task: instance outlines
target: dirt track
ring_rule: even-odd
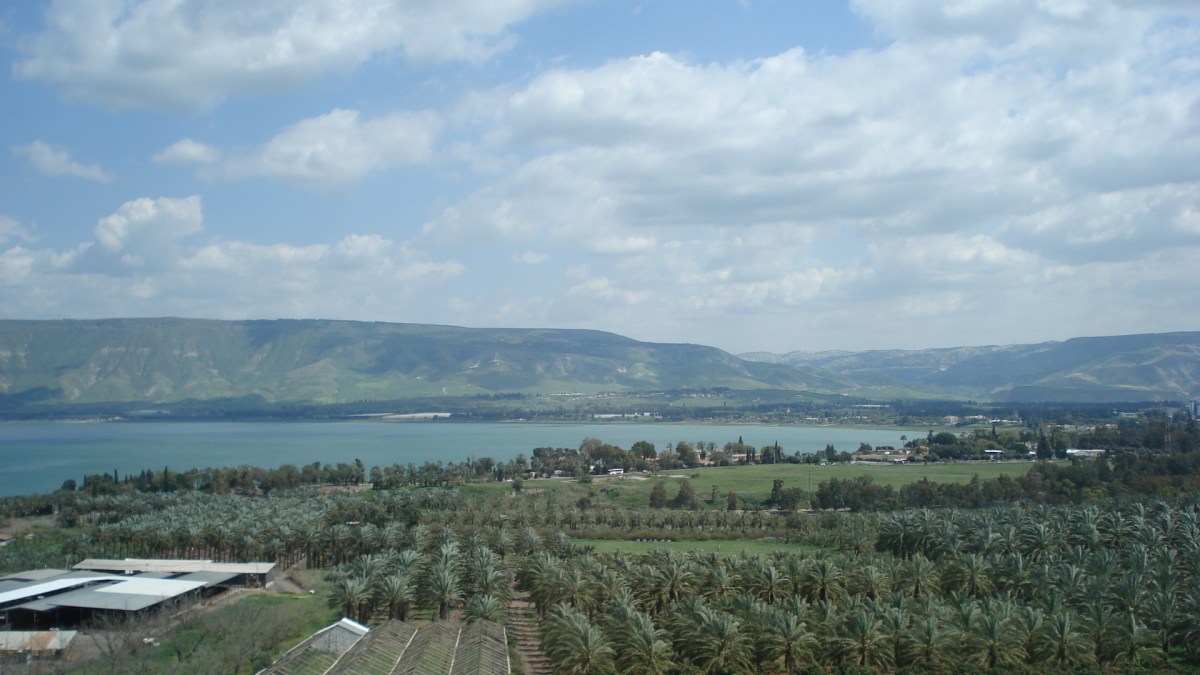
[[[517,591],[514,587],[514,595],[508,606],[508,617],[507,626],[510,637],[516,641],[516,648],[521,660],[521,665],[526,675],[548,675],[552,672],[548,661],[541,649],[536,626],[536,618],[532,615],[535,611],[534,605],[529,601],[528,593]]]

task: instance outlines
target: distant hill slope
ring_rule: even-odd
[[[773,388],[829,392],[854,388],[854,383],[816,368],[744,361],[718,349],[695,345],[646,343],[604,332],[580,330],[478,329],[425,325],[309,320],[233,321],[174,319],[111,319],[107,320],[0,321],[0,403],[164,402],[259,396],[269,401],[330,402],[506,392],[552,393],[718,387],[742,389]]]
[[[601,331],[534,329],[478,329],[445,326],[313,320],[231,321],[176,319],[111,319],[46,321],[0,320],[0,406],[11,407],[27,403],[166,402],[256,397],[275,402],[323,403],[500,393],[558,393],[722,387],[850,394],[875,399],[929,397],[1005,401],[1123,401],[1200,398],[1200,332],[1073,339],[1039,344],[924,350],[733,355],[700,345],[647,343]]]
[[[745,359],[778,364],[817,367],[859,382],[868,387],[906,388],[930,394],[998,401],[1096,401],[1176,399],[1200,398],[1200,332],[1184,332],[1105,337],[1090,337],[1028,345],[972,347],[907,351],[897,350],[854,352],[794,352],[782,355],[759,353],[741,355]]]

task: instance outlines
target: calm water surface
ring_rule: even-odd
[[[831,443],[840,450],[854,451],[860,443],[901,446],[901,435],[921,434],[912,430],[785,426],[640,424],[561,424],[418,422],[392,423],[370,422],[165,422],[155,423],[0,423],[0,496],[53,491],[70,477],[81,483],[83,475],[116,471],[122,476],[148,470],[184,470],[195,467],[249,465],[274,468],[284,464],[337,463],[361,459],[367,467],[435,461],[457,461],[486,456],[505,461],[540,446],[577,447],[584,438],[592,436],[625,448],[642,439],[661,449],[668,443],[710,441],[719,446],[739,438],[756,447],[777,443],[788,453],[818,451]]]

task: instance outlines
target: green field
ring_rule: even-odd
[[[876,482],[897,487],[926,478],[934,482],[966,483],[977,474],[982,481],[1002,475],[1016,476],[1029,472],[1032,462],[979,462],[920,465],[860,464],[808,465],[792,464],[715,467],[661,472],[656,477],[637,474],[622,478],[596,477],[592,487],[610,500],[625,506],[643,507],[648,505],[650,492],[656,480],[665,480],[669,499],[674,496],[680,477],[690,480],[699,499],[709,499],[714,484],[718,489],[717,507],[723,508],[725,495],[732,491],[741,496],[765,497],[770,494],[775,479],[783,479],[785,488],[795,487],[810,492],[816,490],[820,482],[833,478],[844,479],[865,475],[872,476]]]
[[[861,464],[804,465],[792,464],[713,467],[664,471],[654,475],[634,473],[621,477],[595,476],[589,485],[566,479],[525,480],[522,489],[527,492],[570,490],[577,495],[586,491],[591,493],[594,501],[608,502],[627,507],[648,507],[650,490],[656,481],[664,481],[669,498],[675,496],[681,477],[690,480],[698,498],[706,501],[711,497],[713,484],[717,486],[718,497],[713,507],[725,509],[725,496],[732,491],[743,497],[766,498],[770,493],[775,479],[782,479],[784,488],[798,488],[810,493],[816,490],[820,483],[833,478],[846,479],[864,475],[872,476],[876,482],[898,488],[924,478],[934,482],[966,483],[976,475],[984,481],[1002,475],[1016,476],[1029,472],[1032,462],[972,462],[921,465]],[[476,493],[499,493],[512,491],[512,483],[473,483],[462,486],[465,491]]]
[[[602,553],[620,550],[629,553],[644,553],[653,550],[666,550],[676,552],[698,551],[731,554],[744,552],[754,554],[764,554],[780,551],[799,553],[822,550],[817,547],[799,544],[756,540],[714,540],[694,541],[690,540],[661,542],[595,539],[571,539],[572,544],[583,546],[593,546],[597,552]]]

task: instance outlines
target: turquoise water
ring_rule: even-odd
[[[271,468],[286,464],[301,466],[316,461],[335,464],[361,459],[367,467],[435,461],[450,462],[486,456],[505,461],[539,446],[576,447],[589,435],[625,448],[642,439],[662,448],[668,443],[710,441],[720,447],[739,438],[758,447],[778,442],[786,453],[817,451],[832,443],[839,450],[854,451],[860,443],[901,446],[900,436],[915,431],[801,426],[628,424],[455,423],[443,422],[318,422],[0,423],[0,496],[53,491],[70,477],[80,482],[85,474],[118,472],[122,476],[169,466],[172,470],[245,464]]]

